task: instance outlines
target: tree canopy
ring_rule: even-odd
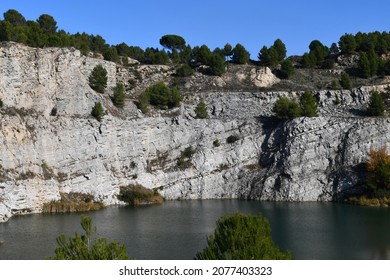
[[[224,216],[218,220],[214,234],[207,238],[207,247],[196,254],[196,259],[203,260],[280,260],[291,259],[291,252],[283,253],[275,244],[271,236],[271,229],[268,221],[260,214],[255,216],[236,213],[236,214]]]
[[[232,62],[238,64],[245,64],[249,62],[250,54],[245,48],[244,46],[240,44],[236,44],[236,45],[232,51],[233,53],[232,58]]]
[[[80,235],[76,232],[74,237],[69,237],[68,241],[64,233],[57,238],[57,244],[58,246],[55,250],[55,255],[52,259],[59,260],[127,260],[129,259],[126,247],[123,245],[116,242],[110,242],[109,244],[105,238],[95,238],[96,232],[96,227],[93,226],[91,217],[87,216],[81,216],[81,226],[84,231],[84,234]]]
[[[177,35],[165,35],[161,37],[159,42],[163,47],[172,50],[170,51],[177,50],[182,50],[186,45],[186,41],[181,36]]]

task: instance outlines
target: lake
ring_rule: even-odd
[[[206,244],[206,237],[213,232],[216,220],[223,215],[236,212],[256,214],[261,212],[270,222],[274,241],[283,250],[291,250],[294,259],[390,259],[390,208],[373,208],[331,203],[309,202],[271,202],[228,200],[195,200],[193,201],[168,201],[163,204],[138,207],[110,207],[100,211],[83,213],[91,216],[99,236],[105,237],[109,241],[117,241],[125,244],[130,257],[141,260],[156,259],[192,259]],[[0,240],[5,241],[0,247],[0,259],[44,259],[54,255],[56,239],[63,232],[67,237],[73,236],[76,231],[82,233],[80,222],[80,214],[37,214],[25,216],[15,216],[6,223],[0,224]]]

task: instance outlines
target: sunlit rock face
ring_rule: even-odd
[[[144,116],[133,103],[134,92],[158,81],[169,82],[174,69],[167,66],[134,65],[124,68],[113,63],[83,56],[77,50],[56,48],[36,49],[13,43],[1,43],[0,48],[0,97],[4,104],[0,111],[0,221],[7,221],[12,215],[41,212],[43,204],[60,199],[60,193],[91,193],[95,200],[110,205],[120,203],[117,198],[120,186],[139,184],[158,191],[168,199],[200,199],[233,198],[299,201],[331,200],[353,187],[360,178],[355,167],[366,160],[370,149],[388,145],[390,124],[387,118],[360,118],[350,110],[365,110],[371,88],[363,88],[352,91],[321,91],[315,93],[319,102],[319,118],[300,118],[290,121],[280,121],[273,117],[272,107],[280,96],[298,99],[300,92],[254,92],[224,91],[223,86],[229,83],[230,75],[214,78],[216,90],[201,89],[197,86],[207,79],[197,74],[184,86],[187,92],[181,106],[172,110],[155,110]],[[88,78],[93,68],[100,63],[108,72],[108,86],[105,94],[97,93],[90,88]],[[129,90],[124,109],[114,108],[110,96],[117,81],[126,84],[131,80],[136,80],[136,85]],[[245,70],[251,83],[278,83],[268,68],[261,71]],[[209,119],[196,119],[194,109],[201,98],[206,102],[209,115]],[[106,112],[100,123],[90,115],[95,102],[101,102]],[[195,152],[189,157],[183,157],[183,151],[190,147]],[[342,105],[335,105],[336,96]],[[234,136],[235,141],[228,141],[229,136]],[[181,157],[185,164],[179,163]]]

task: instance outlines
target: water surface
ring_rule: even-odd
[[[131,257],[138,259],[192,259],[206,244],[206,237],[213,232],[216,220],[223,215],[236,212],[256,214],[261,213],[270,221],[274,240],[282,250],[291,250],[294,259],[390,259],[390,209],[382,208],[374,208],[328,203],[298,203],[221,200],[169,201],[163,204],[135,208],[129,207],[111,207],[100,211],[88,213],[97,227],[98,235],[106,237],[110,241],[114,240],[125,244]],[[0,247],[0,259],[44,259],[53,255],[56,244],[55,239],[62,233],[72,237],[76,231],[81,233],[80,220],[81,214],[39,214],[34,215],[14,217],[6,223],[0,224],[0,240],[5,241]]]

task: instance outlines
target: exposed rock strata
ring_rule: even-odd
[[[172,111],[157,111],[145,117],[129,99],[123,111],[113,107],[108,95],[118,80],[126,83],[130,79],[138,79],[136,90],[157,81],[169,78],[174,70],[164,66],[119,68],[113,63],[81,56],[76,49],[35,49],[10,43],[0,46],[0,97],[4,103],[0,116],[0,221],[5,221],[15,214],[39,212],[45,202],[60,199],[60,193],[91,193],[96,200],[108,204],[120,203],[117,198],[120,186],[138,184],[158,190],[168,199],[244,198],[299,201],[310,200],[330,200],[353,186],[359,178],[353,167],[366,160],[369,149],[389,145],[390,119],[359,118],[359,114],[365,109],[371,88],[356,89],[352,92],[328,91],[318,92],[320,118],[301,118],[283,123],[272,118],[272,106],[280,95],[298,99],[299,93],[279,92],[222,92],[200,91],[194,96],[188,95],[183,105]],[[88,85],[88,76],[96,64],[101,64],[107,69],[109,78],[108,94],[97,94]],[[201,97],[208,106],[210,118],[206,120],[195,119],[194,108]],[[107,113],[101,124],[90,116],[91,109],[97,100],[103,103]],[[177,161],[182,151],[190,146],[196,151],[185,169],[178,167]],[[239,140],[230,144],[225,141],[231,135],[238,136]],[[215,83],[229,83],[228,79],[223,77]],[[54,106],[57,110],[57,116],[49,116]],[[218,139],[222,145],[217,147],[212,143]],[[341,105],[334,105],[337,98],[341,101]],[[196,81],[187,88],[197,85]]]

